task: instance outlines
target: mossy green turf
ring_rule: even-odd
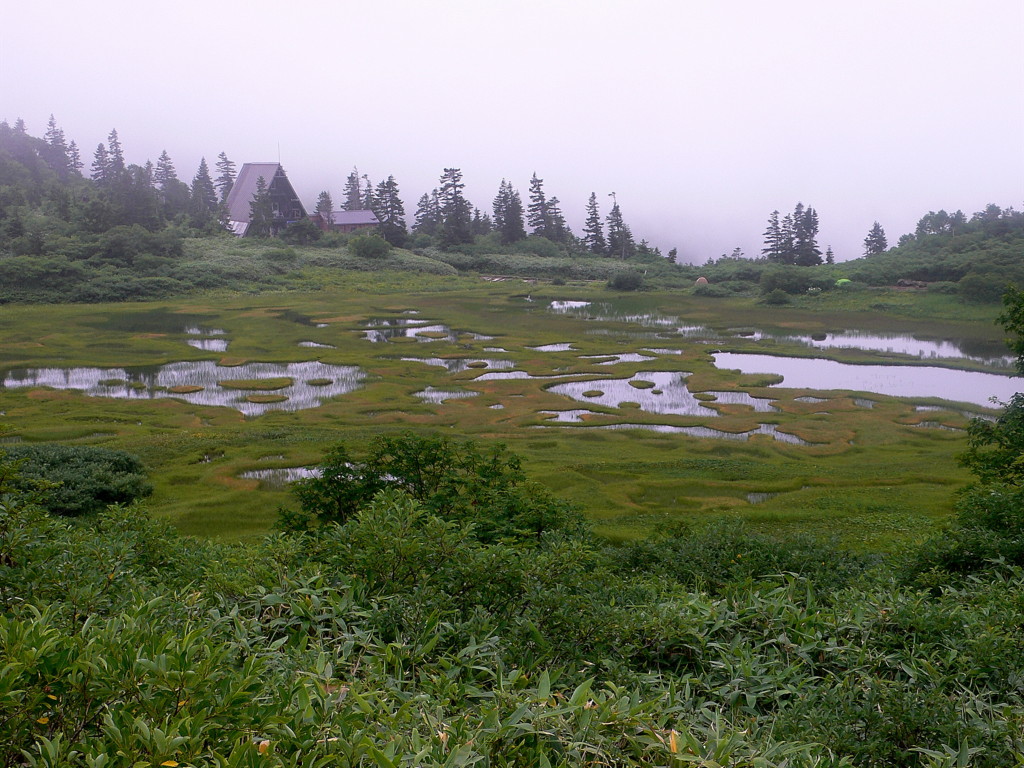
[[[846,395],[834,394],[825,407],[794,400],[807,391],[765,389],[768,380],[713,368],[708,346],[673,337],[654,340],[652,329],[622,322],[588,321],[546,310],[551,299],[603,300],[623,298],[596,284],[545,285],[429,275],[336,272],[319,291],[213,295],[139,304],[0,306],[0,368],[157,365],[185,360],[294,362],[316,358],[326,363],[361,366],[368,374],[363,386],[309,411],[275,411],[247,419],[231,408],[194,405],[180,399],[123,400],[87,397],[71,390],[0,389],[0,420],[10,425],[9,439],[103,444],[137,453],[150,469],[156,489],[150,508],[188,533],[231,540],[265,532],[290,494],[238,476],[244,471],[316,464],[328,446],[344,440],[358,450],[381,432],[420,428],[483,441],[500,440],[523,457],[530,475],[582,506],[603,535],[628,539],[678,521],[703,521],[722,515],[743,518],[759,529],[828,533],[857,548],[885,550],[929,535],[951,512],[954,490],[970,479],[954,458],[965,446],[964,433],[914,428],[923,418],[909,402],[873,395],[874,409],[860,408]],[[769,421],[813,445],[788,445],[761,434],[744,443],[635,430],[587,430],[585,425],[548,427],[537,411],[581,407],[545,389],[546,381],[515,379],[474,382],[478,369],[456,374],[401,357],[493,357],[497,354],[536,376],[557,370],[622,377],[655,370],[689,371],[689,389],[717,391],[741,384],[755,396],[778,398],[779,413],[754,413],[746,406],[718,405],[719,417],[670,416],[591,406],[601,422],[697,425],[738,433]],[[770,310],[749,299],[718,299],[654,292],[624,299],[625,310],[662,312],[717,329],[768,327],[811,333],[857,328],[965,338],[990,343],[1002,335],[993,323],[996,307],[982,313],[948,298],[897,293],[875,294],[871,303],[851,308],[840,293]],[[404,339],[370,344],[360,330],[372,318],[398,317],[411,309],[414,318],[445,324],[459,334],[457,342]],[[579,355],[636,352],[649,346],[678,348],[683,354],[603,367]],[[207,352],[186,345],[185,327],[223,328],[229,351]],[[433,405],[413,396],[424,387],[473,389],[480,396]],[[963,428],[968,417],[953,410],[927,413],[928,420]],[[868,352],[833,350],[828,355],[846,361],[885,360]],[[527,347],[572,340],[570,352],[541,352]],[[749,503],[748,493],[778,493],[762,503]],[[735,336],[728,348],[752,348],[754,342]],[[877,309],[879,303],[900,307],[895,313]],[[299,347],[304,340],[335,348]],[[802,354],[778,344],[772,351]],[[484,352],[485,347],[503,347],[507,353]]]

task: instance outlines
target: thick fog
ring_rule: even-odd
[[[988,202],[1022,207],[1024,194],[1024,4],[1019,0],[838,2],[521,0],[506,3],[465,0],[288,3],[185,0],[173,3],[59,1],[6,5],[0,30],[0,119],[23,118],[32,134],[42,135],[51,112],[89,165],[96,146],[116,127],[129,162],[143,163],[167,149],[182,179],[190,180],[203,155],[211,165],[222,150],[236,163],[281,160],[308,208],[325,188],[339,201],[345,177],[355,166],[376,182],[393,173],[400,185],[410,224],[418,197],[434,187],[444,167],[461,167],[469,200],[487,211],[504,177],[526,197],[532,172],[544,179],[546,193],[558,197],[574,231],[580,231],[588,194],[596,192],[604,215],[614,192],[635,237],[699,263],[740,247],[747,256],[758,256],[770,211],[790,212],[798,201],[818,209],[821,248],[831,245],[839,261],[858,256],[871,222],[880,220],[892,243],[930,209],[978,211]]]

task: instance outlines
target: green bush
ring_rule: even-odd
[[[375,234],[369,235],[361,234],[352,237],[348,244],[349,249],[359,258],[370,259],[380,259],[387,255],[391,250],[391,246],[386,240]]]
[[[770,291],[760,299],[760,303],[767,305],[785,305],[791,303],[790,295],[784,290],[776,288]]]
[[[643,285],[643,275],[635,271],[630,270],[617,272],[608,280],[607,287],[613,290],[624,291],[632,291],[639,290]]]
[[[98,447],[45,444],[12,447],[7,451],[9,459],[17,462],[20,475],[16,481],[16,487],[26,489],[37,487],[39,481],[43,481],[42,490],[37,490],[36,502],[53,514],[65,516],[75,516],[97,512],[112,504],[127,504],[151,494],[153,489],[146,476],[145,469],[138,458],[125,452]]]

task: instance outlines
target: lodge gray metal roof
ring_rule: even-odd
[[[257,182],[262,175],[268,188],[280,167],[280,163],[244,163],[237,176],[226,201],[229,222],[247,225],[250,221],[251,211],[250,205],[256,192]],[[247,226],[242,228],[243,233]]]
[[[333,223],[336,225],[375,225],[379,224],[379,220],[372,210],[337,210],[332,212]]]

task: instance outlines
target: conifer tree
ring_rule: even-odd
[[[825,264],[834,264],[834,253],[830,244],[826,249],[825,256]]]
[[[551,234],[552,225],[545,193],[543,189],[543,180],[538,178],[534,171],[530,182],[529,205],[527,211],[527,220],[533,235],[544,237],[552,239]]]
[[[609,255],[623,259],[632,257],[636,252],[636,247],[630,229],[624,222],[619,205],[616,200],[606,220],[608,225],[607,250]]]
[[[334,222],[333,209],[333,201],[329,191],[324,190],[319,194],[315,208],[315,210],[322,218],[324,222],[331,226]]]
[[[373,210],[374,198],[374,188],[367,174],[363,174],[362,179],[364,185],[362,193],[362,210]]]
[[[358,170],[355,166],[352,171],[347,177],[343,191],[344,198],[341,207],[342,210],[349,211],[362,210],[364,199],[362,192],[362,183]]]
[[[158,159],[153,176],[154,182],[163,192],[167,192],[169,185],[178,179],[172,160],[165,149],[163,150]]]
[[[875,221],[864,241],[864,256],[870,256],[879,254],[887,250],[887,239],[884,230],[878,221]]]
[[[586,217],[583,229],[583,241],[587,250],[595,254],[604,254],[606,250],[606,242],[604,237],[602,224],[597,203],[596,194],[592,192],[586,207]]]
[[[106,185],[110,178],[110,161],[108,152],[104,144],[100,143],[95,150],[93,162],[91,166],[91,178],[99,184]]]
[[[560,202],[557,197],[553,196],[546,201],[547,223],[546,225],[547,229],[546,237],[556,243],[565,244],[571,239],[571,232],[567,225],[563,214],[560,207]]]
[[[387,179],[378,183],[373,199],[372,210],[378,219],[381,236],[395,247],[403,247],[407,239],[407,234],[404,205],[401,199],[397,182],[392,174]]]
[[[246,234],[255,237],[265,238],[271,236],[273,223],[273,210],[267,183],[263,176],[259,176],[256,183],[256,189],[250,204],[250,222]]]
[[[126,170],[126,166],[122,147],[116,129],[112,129],[108,137],[108,152],[109,156],[108,173],[109,179],[113,181],[119,181],[125,176]]]
[[[783,261],[783,237],[782,228],[780,223],[778,210],[773,210],[769,218],[768,226],[764,234],[764,240],[765,246],[762,250],[762,254],[766,257],[768,261],[779,262]]]
[[[426,193],[422,195],[418,202],[414,217],[413,231],[418,234],[423,234],[433,236],[439,232],[441,217],[438,190],[434,189],[430,194]]]
[[[798,203],[793,215],[794,253],[792,262],[800,266],[814,266],[822,263],[821,252],[817,245],[816,239],[819,227],[818,216],[814,208],[809,206],[805,208],[802,203]]]
[[[80,155],[79,149],[76,142],[73,139],[68,145],[68,165],[72,173],[76,173],[80,175],[81,171],[84,165]]]
[[[438,196],[441,219],[440,233],[442,247],[471,243],[473,238],[471,230],[472,220],[472,207],[462,193],[464,186],[461,170],[457,168],[445,168],[440,180],[440,187]]]
[[[489,234],[493,229],[493,223],[491,218],[486,214],[481,212],[479,208],[475,207],[471,227],[472,234],[475,236],[483,236]]]
[[[236,177],[236,164],[228,158],[225,152],[221,152],[218,156],[218,160],[215,167],[219,175],[215,181],[215,185],[219,193],[221,203],[225,202],[234,184]]]
[[[668,251],[667,258],[668,262],[673,264],[677,264],[678,253],[677,248],[674,247]]]
[[[524,239],[526,235],[523,223],[523,212],[521,199],[519,193],[512,187],[511,183],[503,179],[500,184],[498,193],[493,202],[493,220],[494,228],[500,235],[502,244],[510,244]]]
[[[191,186],[191,201],[193,212],[194,224],[199,227],[206,227],[214,220],[219,203],[217,193],[206,162],[203,156]]]

